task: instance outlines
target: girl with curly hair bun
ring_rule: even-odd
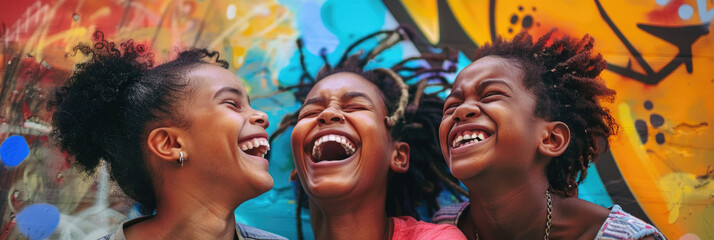
[[[453,56],[441,55],[427,55],[407,59],[390,68],[363,69],[365,65],[382,51],[405,39],[404,28],[391,31],[382,31],[368,36],[351,45],[337,64],[332,66],[326,62],[315,79],[306,72],[298,85],[282,89],[293,90],[297,100],[304,103],[298,113],[285,117],[274,137],[289,127],[294,125],[291,137],[292,152],[295,166],[291,179],[299,180],[300,194],[305,193],[308,198],[298,197],[298,218],[303,203],[308,202],[313,231],[316,239],[464,239],[463,234],[453,226],[432,224],[418,220],[417,207],[421,205],[430,214],[439,207],[436,198],[444,188],[456,193],[461,190],[454,179],[449,177],[445,165],[441,160],[436,134],[441,116],[442,100],[434,94],[423,91],[428,85],[438,86],[445,91],[448,83],[441,73],[455,71],[455,66],[444,69],[440,68],[445,61],[454,61]],[[350,51],[363,41],[372,38],[379,38],[379,44],[370,51],[351,54]],[[437,67],[408,67],[406,63],[419,60],[429,60]]]
[[[279,236],[237,223],[233,211],[243,202],[272,189],[273,180],[268,171],[268,162],[263,156],[269,149],[267,138],[268,119],[265,113],[251,108],[248,95],[239,78],[226,69],[229,63],[219,59],[219,53],[197,48],[181,52],[176,59],[154,67],[153,56],[146,46],[129,41],[117,45],[104,39],[102,32],[96,32],[94,45],[79,44],[72,49],[88,57],[88,61],[77,64],[70,78],[58,91],[50,107],[54,109],[51,138],[60,149],[68,153],[68,161],[89,174],[95,173],[101,161],[105,162],[112,178],[124,192],[142,206],[140,210],[145,216],[123,223],[117,232],[101,239],[285,239]]]
[[[598,76],[607,65],[600,54],[592,55],[593,39],[587,35],[579,40],[567,36],[551,40],[552,30],[534,42],[527,32],[520,33],[511,41],[500,39],[477,50],[475,61],[458,74],[450,94],[446,99],[439,134],[442,153],[454,176],[463,182],[469,191],[469,202],[441,209],[433,220],[457,225],[469,239],[664,239],[660,232],[650,225],[626,213],[618,206],[608,209],[577,198],[578,186],[586,176],[588,167],[607,146],[607,139],[617,131],[617,125],[607,109],[600,105],[599,99],[613,100],[615,92],[604,85]]]

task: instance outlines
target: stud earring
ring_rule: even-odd
[[[342,122],[345,122],[346,120],[346,119],[343,115],[342,117]]]
[[[178,164],[180,167],[184,165],[183,164],[186,159],[185,160],[184,155],[182,151],[180,151],[179,154]]]

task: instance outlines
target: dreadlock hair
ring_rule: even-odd
[[[336,73],[347,72],[358,74],[374,84],[381,91],[383,100],[386,106],[388,118],[388,128],[392,139],[405,142],[410,145],[410,165],[407,173],[391,173],[387,188],[386,211],[389,217],[407,215],[420,219],[415,208],[425,203],[430,215],[439,208],[437,198],[444,186],[456,195],[466,196],[466,191],[459,186],[458,181],[448,173],[448,168],[443,160],[438,141],[438,130],[442,116],[443,100],[436,95],[450,88],[450,84],[442,74],[456,71],[455,63],[445,69],[441,67],[445,61],[456,63],[456,55],[449,51],[442,54],[428,54],[403,60],[389,69],[379,68],[372,70],[364,70],[365,65],[382,51],[409,37],[403,33],[410,33],[401,27],[391,31],[381,31],[368,35],[349,46],[337,64],[331,67],[323,50],[321,56],[325,64],[314,79],[306,70],[301,40],[297,40],[303,73],[297,86],[279,87],[279,91],[291,91],[297,101],[303,102],[312,88],[318,81]],[[364,41],[382,35],[386,35],[375,48],[365,54],[360,51],[350,55],[350,51]],[[296,214],[299,239],[302,239],[300,217],[301,208],[306,206],[306,197],[301,185],[297,183],[297,209]],[[298,111],[284,117],[275,133],[271,137],[271,141],[297,122]],[[407,63],[419,60],[425,60],[437,67],[407,67]],[[440,86],[440,90],[430,93],[425,92],[426,86]]]
[[[92,45],[81,43],[72,48],[74,56],[78,52],[90,58],[85,62],[77,64],[73,73],[63,85],[56,90],[55,95],[48,105],[49,110],[55,110],[52,120],[53,129],[49,137],[59,149],[68,153],[67,160],[90,176],[96,172],[101,158],[108,164],[111,178],[115,180],[123,192],[140,204],[140,212],[147,215],[153,213],[156,208],[153,173],[149,167],[144,153],[147,135],[152,124],[161,121],[169,121],[180,126],[187,127],[191,124],[176,111],[181,101],[181,96],[192,91],[189,80],[185,77],[187,72],[203,64],[212,64],[217,63],[224,68],[228,68],[228,62],[218,59],[218,52],[201,49],[193,49],[181,52],[175,60],[152,68],[154,62],[153,54],[146,45],[137,44],[130,40],[117,45],[104,39],[104,34],[98,30],[93,36],[95,41]]]
[[[577,186],[586,178],[588,165],[597,159],[600,153],[609,147],[607,139],[618,131],[618,126],[608,109],[600,105],[599,100],[613,101],[616,92],[606,87],[598,76],[606,68],[606,63],[601,54],[592,55],[594,39],[587,34],[580,40],[567,36],[557,39],[551,38],[556,28],[542,36],[534,43],[526,30],[518,34],[510,42],[499,37],[491,44],[478,49],[474,59],[479,59],[486,56],[497,56],[512,62],[524,72],[523,85],[536,96],[536,104],[535,115],[546,120],[564,122],[570,129],[570,144],[562,155],[552,158],[545,170],[552,191],[570,197],[577,196]]]

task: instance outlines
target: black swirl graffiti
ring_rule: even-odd
[[[692,46],[700,37],[709,34],[709,23],[697,25],[680,26],[676,27],[657,26],[644,24],[637,24],[638,28],[652,35],[676,46],[679,51],[670,62],[658,71],[654,71],[650,65],[643,57],[640,53],[614,23],[602,6],[599,0],[595,0],[599,12],[603,19],[613,31],[637,62],[644,70],[644,74],[633,70],[631,67],[631,60],[625,68],[608,62],[607,69],[618,74],[649,85],[656,85],[674,71],[678,67],[683,64],[686,66],[688,73],[692,73],[693,69],[692,57],[693,59]]]

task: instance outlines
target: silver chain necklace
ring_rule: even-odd
[[[546,222],[546,227],[545,231],[544,240],[549,240],[549,235],[551,230],[552,222],[552,199],[550,194],[548,190],[546,190],[547,209]],[[480,240],[477,229],[474,229],[476,236],[476,240]]]

